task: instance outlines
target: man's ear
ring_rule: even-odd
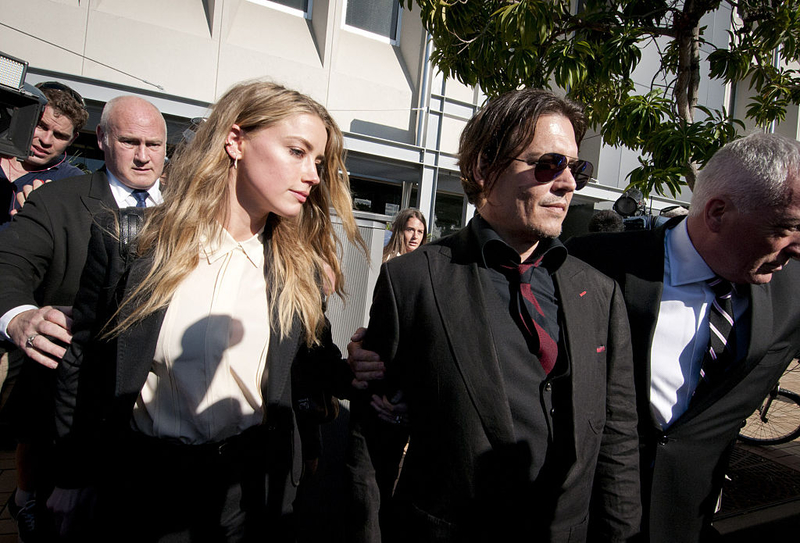
[[[735,208],[730,200],[724,197],[711,198],[705,205],[703,212],[703,218],[707,229],[714,233],[720,233],[725,215],[730,214]]]
[[[473,167],[472,172],[473,179],[483,190],[485,187],[485,182],[483,172],[482,161],[482,157],[479,157],[476,163]]]
[[[97,141],[99,149],[104,152],[106,151],[105,147],[105,143],[106,135],[102,127],[98,124],[96,131]],[[74,137],[77,137],[77,133],[76,135]]]
[[[229,131],[225,141],[225,149],[230,158],[234,160],[242,158],[242,146],[244,139],[244,132],[238,124],[233,124]]]

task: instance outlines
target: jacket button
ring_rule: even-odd
[[[658,444],[665,445],[669,442],[669,438],[665,435],[661,435],[658,441],[660,443]]]
[[[546,392],[550,392],[552,389],[552,384],[549,382],[548,381],[545,385],[544,389]]]
[[[551,416],[555,415],[556,412],[555,408],[551,408],[550,413]]]

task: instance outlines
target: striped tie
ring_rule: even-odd
[[[555,340],[548,334],[543,325],[536,321],[544,318],[544,314],[534,294],[530,284],[532,269],[538,267],[543,259],[539,258],[535,263],[521,264],[517,266],[502,266],[503,269],[510,271],[509,277],[519,288],[519,295],[522,299],[517,301],[519,316],[527,336],[538,345],[537,354],[542,367],[548,375],[553,368],[558,358],[558,346]],[[525,300],[535,309],[535,313],[529,312]]]
[[[711,384],[728,369],[735,359],[735,340],[732,298],[734,291],[733,285],[728,281],[719,277],[715,277],[707,282],[714,293],[715,298],[709,310],[708,318],[709,322],[709,340],[708,349],[704,357],[701,369],[701,383]]]

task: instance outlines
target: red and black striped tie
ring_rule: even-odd
[[[524,300],[528,301],[535,309],[540,317],[544,317],[544,313],[535,297],[530,284],[524,277],[529,276],[526,272],[540,265],[541,258],[533,263],[521,264],[515,267],[503,266],[507,269],[517,271],[516,279],[519,286],[519,294],[523,299],[518,300],[519,316],[525,331],[531,339],[538,341],[538,350],[537,355],[545,372],[549,374],[555,365],[558,355],[558,346],[554,340],[529,312]]]

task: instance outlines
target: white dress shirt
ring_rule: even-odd
[[[709,340],[708,309],[714,298],[714,293],[705,281],[716,276],[692,245],[685,220],[666,232],[663,289],[651,350],[650,381],[650,402],[653,415],[662,429],[667,427],[686,411],[699,380],[701,366]],[[748,301],[745,296],[733,295],[734,319],[740,322],[747,309]],[[736,354],[740,359],[747,339],[736,343],[741,347]],[[743,327],[737,325],[737,339],[742,335]]]
[[[221,227],[221,235],[203,244],[198,265],[179,285],[168,306],[160,332],[151,370],[134,408],[133,427],[149,436],[175,439],[191,444],[223,440],[261,422],[264,414],[261,382],[265,375],[270,332],[270,322],[264,271],[264,251],[261,233],[243,242],[236,241]]]
[[[125,185],[116,178],[111,172],[107,171],[106,173],[111,191],[119,208],[134,207],[137,205],[137,201],[132,194],[134,189]],[[163,199],[160,189],[160,180],[156,180],[155,184],[147,190],[148,194],[146,202],[146,207],[151,207],[163,203]]]

